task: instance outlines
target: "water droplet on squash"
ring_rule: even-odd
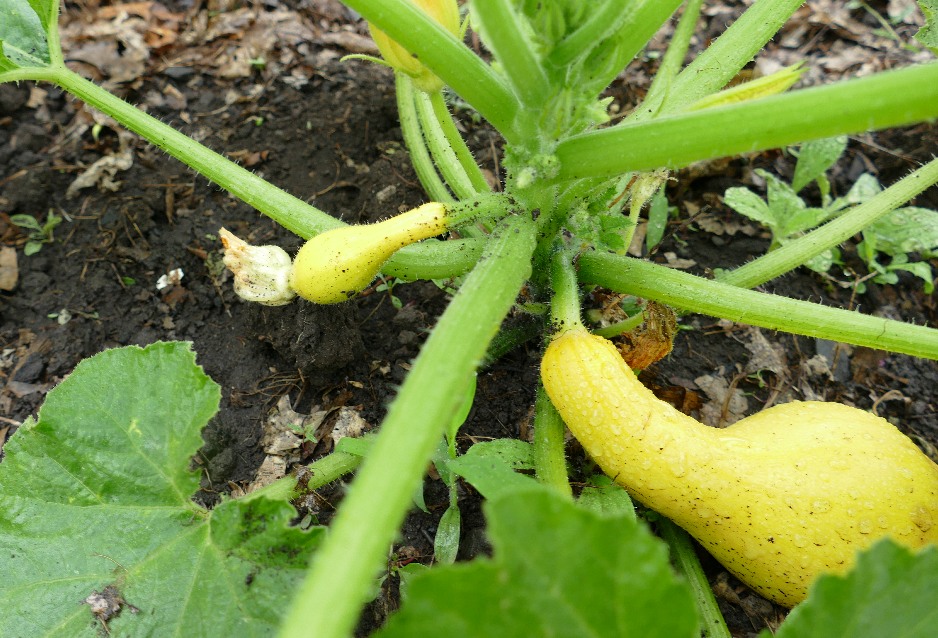
[[[700,518],[705,519],[713,518],[714,512],[708,508],[704,507],[697,508],[697,514]]]
[[[803,536],[799,534],[795,534],[792,539],[794,545],[799,548],[803,548],[807,546],[808,540]]]
[[[830,461],[829,465],[832,469],[839,470],[845,470],[849,468],[849,463],[845,459],[839,458],[835,458]]]
[[[873,531],[873,526],[872,522],[868,519],[861,519],[858,524],[858,531],[862,534],[869,534]]]

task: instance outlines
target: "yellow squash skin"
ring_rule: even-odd
[[[853,564],[855,553],[887,535],[911,549],[938,542],[938,467],[890,423],[865,411],[834,403],[796,402],[776,406],[723,429],[710,428],[661,401],[639,382],[610,342],[580,329],[572,329],[557,337],[546,350],[540,371],[546,392],[575,436],[601,468],[641,502],[676,522],[691,534],[730,571],[764,597],[790,607],[802,601],[810,584],[820,573],[844,571]]]
[[[446,206],[434,201],[376,224],[364,226],[350,226],[334,229],[311,238],[300,250],[294,260],[289,279],[290,287],[300,296],[315,303],[328,304],[344,302],[365,288],[374,280],[383,264],[401,247],[446,232]]]

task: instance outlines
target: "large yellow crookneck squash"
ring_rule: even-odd
[[[856,552],[887,536],[912,549],[938,541],[938,467],[890,423],[868,412],[834,403],[794,402],[773,407],[723,429],[707,427],[657,398],[639,382],[611,343],[577,326],[557,336],[547,348],[540,368],[545,390],[574,435],[603,470],[642,503],[673,520],[693,536],[730,571],[764,597],[790,607],[800,602],[819,573],[844,571],[852,565]]]

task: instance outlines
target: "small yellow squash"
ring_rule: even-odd
[[[887,536],[912,549],[938,540],[938,467],[890,423],[868,412],[834,403],[796,402],[775,406],[723,429],[710,428],[661,401],[639,382],[611,343],[576,326],[557,336],[545,351],[541,369],[544,388],[574,435],[603,470],[641,502],[681,525],[730,571],[764,597],[790,607],[803,600],[810,585],[820,573],[844,571],[852,565],[856,552]]]
[[[431,202],[376,224],[360,226],[348,226],[334,229],[313,237],[301,248],[293,262],[288,284],[300,296],[315,303],[326,304],[343,302],[365,288],[374,280],[383,264],[400,248],[445,232],[447,228],[447,209],[443,203]]]

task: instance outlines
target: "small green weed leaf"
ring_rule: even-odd
[[[183,635],[196,637],[224,635],[251,636],[271,634],[279,623],[282,604],[303,574],[311,546],[317,543],[321,532],[303,533],[287,525],[296,512],[289,504],[261,498],[226,502],[210,512],[190,501],[199,484],[199,474],[189,469],[191,457],[202,444],[200,430],[218,409],[219,388],[196,364],[189,343],[157,343],[146,348],[130,347],[106,351],[79,364],[73,373],[49,394],[36,420],[23,425],[5,445],[6,458],[0,465],[0,571],[4,579],[4,613],[0,615],[0,635],[14,637],[39,636],[101,636],[106,630],[82,601],[111,587],[127,604],[106,623],[110,636]]]
[[[828,202],[830,199],[830,195],[831,187],[830,182],[825,174],[817,176],[816,180],[821,196],[822,202]]]
[[[635,519],[636,515],[634,505],[627,491],[605,475],[597,475],[590,478],[587,485],[583,489],[577,503],[582,507],[601,516],[624,516]]]
[[[51,63],[47,41],[46,31],[50,18],[57,10],[57,0],[0,0],[0,51],[3,55],[0,59],[0,70],[11,70],[18,67],[44,67]]]
[[[934,250],[938,247],[938,211],[917,207],[904,207],[895,210],[881,218],[864,230],[864,236],[874,235],[877,250],[893,255]]]
[[[861,554],[853,570],[844,577],[824,576],[811,588],[807,600],[794,609],[776,633],[776,638],[864,638],[874,636],[888,636],[892,638],[929,638],[934,635],[938,617],[938,607],[934,605],[938,580],[938,549],[930,547],[916,555],[888,540],[883,540]]]
[[[688,588],[671,571],[665,546],[651,536],[644,526],[626,517],[600,517],[542,488],[531,492],[511,494],[485,504],[495,558],[433,569],[411,580],[404,607],[377,636],[386,638],[509,636],[542,637],[677,637],[698,635],[694,605]]]
[[[462,458],[497,459],[513,470],[534,470],[534,454],[532,445],[517,439],[496,439],[473,445]]]
[[[804,201],[800,198],[792,187],[774,175],[762,169],[757,169],[756,172],[766,180],[767,196],[767,201],[780,228],[786,228],[789,220],[807,207]]]
[[[918,0],[918,3],[925,17],[926,22],[924,26],[916,33],[915,38],[924,45],[931,49],[938,55],[938,0]]]
[[[793,190],[799,192],[810,183],[823,176],[828,169],[833,166],[843,153],[847,144],[847,136],[838,136],[838,137],[816,140],[803,144],[800,149],[792,183]]]
[[[470,414],[475,398],[477,386],[476,374],[473,374],[466,390],[466,394],[459,409],[455,414],[446,434],[449,449],[453,452],[453,456],[455,456],[455,443],[458,432]]]
[[[667,226],[670,213],[670,209],[664,188],[657,191],[652,197],[649,205],[647,226],[645,242],[647,250],[651,250],[660,243],[664,236]]]
[[[466,480],[486,498],[491,499],[500,495],[525,490],[537,489],[542,486],[533,477],[519,474],[515,470],[533,470],[533,451],[530,444],[513,439],[497,439],[473,445],[466,454],[454,460],[447,462],[448,469]]]
[[[772,229],[778,228],[778,221],[773,212],[760,196],[744,187],[733,187],[726,191],[724,197],[725,204],[737,212]]]
[[[825,221],[829,217],[827,209],[817,208],[805,208],[790,211],[791,215],[785,219],[779,234],[785,237],[790,237],[816,227]]]
[[[933,273],[930,265],[925,262],[910,262],[908,256],[904,254],[899,254],[894,256],[889,264],[884,266],[874,258],[867,261],[868,266],[872,272],[879,273],[872,279],[876,283],[891,285],[899,282],[898,271],[906,271],[923,280],[923,291],[927,294],[934,293]]]
[[[804,266],[818,273],[827,273],[837,260],[837,257],[833,250],[826,250],[805,262]]]
[[[434,540],[434,558],[437,563],[446,564],[451,564],[455,562],[459,547],[461,522],[461,514],[457,505],[450,505],[441,518]]]
[[[13,224],[22,228],[42,233],[42,227],[34,216],[26,214],[16,214],[11,216],[10,215],[10,220]]]
[[[847,203],[852,205],[863,203],[874,197],[883,190],[878,180],[872,174],[865,173],[860,176],[847,193],[846,197]]]
[[[341,438],[336,445],[335,451],[350,454],[357,456],[364,457],[370,452],[374,442],[372,438],[359,438],[346,436]]]

